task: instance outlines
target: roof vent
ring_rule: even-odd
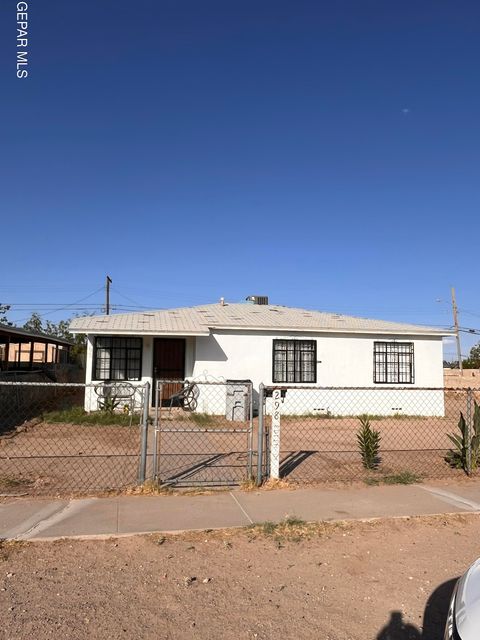
[[[269,305],[268,296],[261,296],[251,295],[253,296],[248,296],[246,299],[247,302],[259,305]]]

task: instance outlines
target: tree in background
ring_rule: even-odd
[[[41,317],[37,312],[33,312],[30,317],[23,326],[23,328],[29,331],[40,333],[45,333]]]
[[[70,355],[73,362],[84,366],[85,362],[86,344],[86,334],[72,334],[69,330],[69,326],[70,320],[61,320],[57,323],[48,320],[44,323],[39,313],[33,312],[30,317],[22,327],[30,331],[42,333],[52,337],[67,340],[73,343],[70,351]],[[80,317],[76,315],[75,317]]]
[[[469,357],[463,361],[463,366],[468,369],[480,368],[480,342],[478,344],[472,347],[470,351]]]
[[[9,325],[7,326],[12,326],[13,323],[8,320],[7,315],[7,314],[10,309],[10,305],[0,303],[0,324]]]
[[[480,342],[478,344],[472,347],[469,354],[468,358],[464,358],[462,361],[462,365],[464,369],[480,369]],[[444,360],[443,364],[444,368],[459,369],[458,361],[454,360],[450,361]]]
[[[69,330],[70,319],[68,320],[60,320],[57,324],[47,320],[45,327],[45,331],[48,335],[67,340],[73,343],[70,352],[71,357],[74,362],[81,364],[84,368],[85,364],[86,345],[87,343],[85,334],[72,334]],[[81,317],[81,314],[77,314],[73,317]]]

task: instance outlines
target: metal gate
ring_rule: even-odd
[[[150,473],[154,480],[165,486],[221,486],[238,485],[252,477],[253,453],[253,427],[254,397],[251,380],[230,380],[219,382],[195,381],[184,380],[172,394],[172,380],[158,380],[155,390],[154,415],[154,428],[148,443],[151,462]]]

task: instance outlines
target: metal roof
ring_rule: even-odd
[[[422,335],[451,336],[452,331],[433,327],[354,317],[331,313],[273,305],[260,305],[245,303],[218,303],[192,307],[98,316],[89,316],[73,319],[70,325],[71,333],[138,335],[168,335],[197,336],[208,335],[211,329],[273,331],[326,332]]]
[[[11,337],[18,336],[28,338],[35,340],[47,341],[53,344],[73,345],[73,342],[62,338],[52,336],[44,333],[27,330],[19,327],[2,324],[0,324],[0,335],[10,335]]]

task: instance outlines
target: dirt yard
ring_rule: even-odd
[[[53,495],[65,493],[85,493],[123,488],[136,482],[139,458],[139,426],[134,426],[75,424],[50,424],[39,421],[30,421],[21,426],[21,430],[0,438],[0,493],[23,493]]]
[[[311,531],[300,522],[280,530],[268,527],[232,532],[210,532],[165,538],[157,536],[103,540],[3,545],[0,563],[0,639],[5,640],[60,638],[64,640],[97,639],[244,639],[387,640],[440,640],[450,594],[455,580],[480,553],[479,516],[471,515],[324,526]]]

